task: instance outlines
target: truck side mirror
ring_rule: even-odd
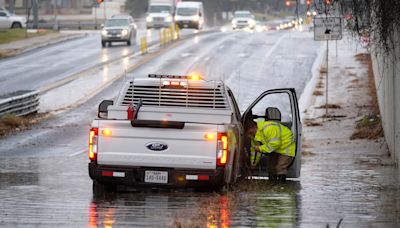
[[[107,118],[108,116],[108,106],[115,104],[113,100],[104,100],[99,104],[98,111],[98,117],[101,118]]]

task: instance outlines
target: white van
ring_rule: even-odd
[[[179,27],[180,28],[189,28],[202,29],[204,24],[204,10],[202,2],[179,2],[176,7],[175,22]]]

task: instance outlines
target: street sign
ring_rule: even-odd
[[[315,18],[314,19],[314,40],[316,41],[337,40],[341,40],[342,38],[342,25],[341,21],[342,21],[340,17],[317,17]]]

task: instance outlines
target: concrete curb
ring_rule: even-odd
[[[320,71],[319,71],[324,59],[325,59],[326,51],[324,44],[323,46],[322,44],[318,51],[317,56],[313,64],[312,69],[312,76],[306,85],[300,97],[299,102],[299,109],[302,122],[304,119],[305,113],[312,103],[313,93],[315,89],[320,75]]]

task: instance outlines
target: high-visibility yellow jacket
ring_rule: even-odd
[[[254,138],[254,140],[261,143],[260,150],[263,153],[269,153],[273,152],[292,157],[296,156],[295,155],[296,146],[295,139],[293,134],[289,128],[277,122],[271,121],[258,121],[257,123],[258,129]]]

